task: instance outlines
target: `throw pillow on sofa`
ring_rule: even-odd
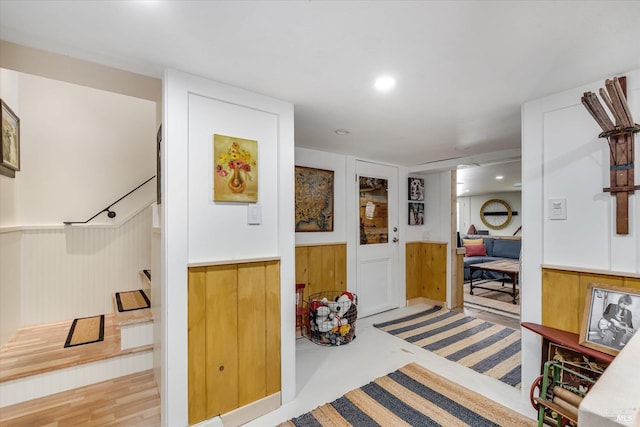
[[[482,244],[484,243],[482,238],[478,238],[480,239],[463,239],[462,242],[465,247],[468,245],[477,245]]]
[[[466,257],[483,256],[487,256],[485,244],[465,244],[466,253],[465,255]]]

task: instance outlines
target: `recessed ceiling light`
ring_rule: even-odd
[[[498,180],[502,180],[504,177],[500,175],[498,176],[496,176],[495,179]]]
[[[350,131],[346,129],[338,129],[334,131],[337,135],[346,135],[350,134]]]
[[[390,76],[380,76],[375,80],[375,84],[374,85],[377,90],[381,92],[386,92],[390,90],[394,87],[396,82],[394,78]]]

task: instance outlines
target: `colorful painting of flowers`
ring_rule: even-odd
[[[257,141],[229,136],[213,134],[213,163],[214,167],[213,180],[213,201],[235,202],[254,203],[258,201],[258,184]]]

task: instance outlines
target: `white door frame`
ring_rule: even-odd
[[[372,163],[396,168],[398,172],[397,180],[398,184],[398,236],[400,240],[398,244],[397,265],[394,283],[392,283],[391,296],[392,308],[405,306],[406,300],[405,267],[405,236],[402,218],[406,217],[406,207],[400,202],[401,196],[406,190],[406,184],[401,178],[406,175],[406,168],[397,165],[360,159],[347,155],[345,168],[346,172],[346,210],[345,214],[346,220],[347,254],[347,289],[356,293],[357,281],[357,251],[359,243],[359,209],[358,204],[359,196],[356,166],[358,161]]]

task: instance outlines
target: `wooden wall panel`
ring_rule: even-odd
[[[447,251],[446,253],[447,244],[443,243],[436,243],[422,242],[422,252],[421,250],[423,267],[422,268],[422,296],[437,301],[446,301],[446,295]]]
[[[307,248],[308,250],[308,257],[306,261],[308,273],[308,281],[306,284],[306,296],[319,292],[323,290],[323,280],[324,276],[322,260],[322,246],[312,246]]]
[[[579,334],[583,317],[589,282],[640,289],[640,278],[634,277],[627,277],[623,274],[592,271],[575,271],[568,269],[547,268],[543,266],[542,273],[542,325],[559,329]]]
[[[347,289],[347,268],[346,249],[346,245],[334,245],[335,263],[335,289],[346,291]]]
[[[231,411],[280,391],[281,360],[280,355],[280,272],[278,260],[261,262],[195,267],[189,268],[188,295],[188,371],[189,423],[193,424]]]
[[[296,246],[296,283],[306,283],[306,288],[305,293],[307,297],[312,294],[327,291],[347,291],[347,285],[346,281],[347,273],[346,250],[346,244],[326,244],[328,245]]]
[[[215,415],[227,412],[239,406],[238,396],[239,390],[237,379],[240,367],[238,363],[239,351],[238,346],[231,344],[238,341],[238,310],[238,272],[235,265],[210,266],[206,270],[206,325],[207,333],[205,347],[207,388],[206,392],[207,404],[207,416]]]
[[[266,396],[266,295],[265,270],[264,265],[248,264],[241,264],[238,268],[238,372],[239,383],[243,385],[239,389],[239,405],[242,406]]]
[[[206,305],[205,268],[200,268],[189,269],[188,290],[188,396],[189,401],[188,416],[190,424],[194,424],[198,420],[206,419],[207,410],[206,375],[205,365],[206,361]]]
[[[266,364],[267,368],[266,377],[266,395],[269,396],[281,390],[281,336],[280,319],[281,315],[280,292],[280,275],[279,262],[266,262],[266,269],[265,275],[266,283]]]
[[[542,286],[542,323],[543,325],[577,333],[579,330],[582,313],[579,309],[580,289],[579,275],[575,273],[552,271],[547,271],[543,270],[543,283],[554,284],[551,286]]]
[[[446,301],[447,253],[447,244],[435,242],[411,242],[406,244],[406,299],[409,300],[417,298],[426,298],[431,300],[444,302]]]
[[[422,262],[420,261],[421,257],[421,248],[422,244],[419,242],[406,243],[406,299],[408,300],[420,297],[421,295],[421,285],[420,287],[421,280]]]
[[[308,256],[309,248],[305,246],[303,247],[296,247],[295,252],[295,279],[296,283],[309,283],[308,266]]]
[[[335,250],[333,246],[321,246],[321,253],[322,261],[321,259],[322,267],[322,288],[326,288],[324,287],[330,284],[331,288],[325,290],[332,290],[334,286],[336,278],[335,269],[335,263],[336,259],[335,254]]]

